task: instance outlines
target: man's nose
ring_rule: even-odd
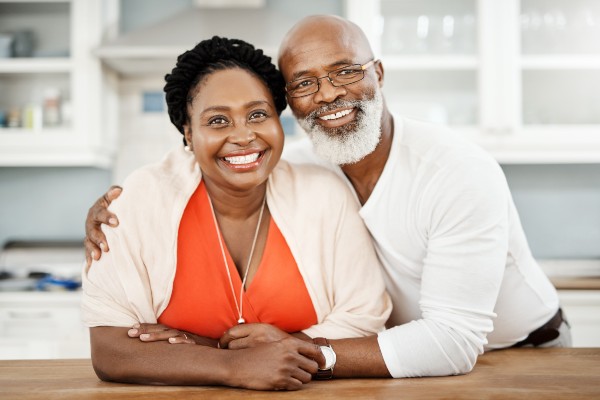
[[[330,103],[336,100],[338,97],[346,95],[347,93],[345,86],[334,86],[331,82],[328,77],[325,77],[320,80],[320,84],[319,91],[315,93],[313,98],[314,102],[319,103]]]

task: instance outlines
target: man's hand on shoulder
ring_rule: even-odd
[[[111,186],[107,192],[95,202],[93,206],[89,209],[85,224],[85,228],[86,236],[84,240],[85,252],[87,265],[89,266],[93,260],[99,260],[103,251],[108,252],[109,248],[104,234],[101,229],[101,225],[104,224],[114,227],[118,226],[118,220],[116,215],[108,211],[108,207],[114,200],[120,196],[122,188],[118,186]]]

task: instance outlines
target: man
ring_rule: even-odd
[[[318,163],[333,170],[353,189],[361,206],[360,214],[373,237],[385,271],[386,282],[394,307],[387,331],[371,337],[330,341],[337,358],[328,363],[325,376],[380,376],[405,377],[461,374],[469,372],[484,349],[504,348],[515,345],[564,346],[570,343],[569,329],[561,314],[555,289],[533,259],[502,171],[495,161],[478,148],[441,128],[391,115],[381,93],[384,75],[382,63],[375,59],[365,35],[355,24],[335,16],[312,16],[302,20],[291,29],[282,42],[278,61],[286,82],[289,105],[302,127],[307,131],[310,141],[290,146],[286,152],[290,161]],[[101,255],[94,243],[104,241],[96,226],[112,217],[105,208],[115,195],[114,190],[109,198],[99,200],[88,216],[88,251],[95,250],[94,259]],[[249,327],[235,327],[229,333],[229,346],[245,334]]]

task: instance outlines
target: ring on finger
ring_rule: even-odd
[[[188,340],[188,337],[186,333],[183,333],[183,336],[185,340]]]

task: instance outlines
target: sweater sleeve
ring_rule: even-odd
[[[372,335],[382,330],[391,310],[391,301],[386,291],[379,261],[369,234],[357,211],[358,205],[345,184],[332,172],[320,167],[308,165],[293,165],[282,160],[269,179],[268,198],[271,213],[286,240],[301,273],[317,315],[317,323],[303,331],[308,336],[335,339]]]
[[[111,205],[111,210],[121,216],[119,228],[103,228],[111,251],[103,254],[100,260],[93,262],[91,266],[84,269],[82,277],[83,290],[82,301],[82,314],[84,323],[88,326],[131,326],[135,323],[142,321],[151,323],[156,322],[151,308],[150,287],[148,276],[143,263],[139,257],[139,242],[136,235],[132,234],[128,214],[121,205],[129,200],[120,198]],[[122,196],[125,197],[125,189]]]
[[[103,226],[110,250],[84,270],[82,276],[83,293],[82,300],[82,312],[84,323],[88,326],[130,326],[138,322],[155,323],[159,310],[167,301],[165,297],[174,271],[173,262],[166,262],[173,253],[169,250],[172,246],[174,224],[167,221],[177,221],[177,207],[173,206],[173,202],[165,200],[165,190],[161,191],[156,179],[156,173],[149,172],[149,168],[143,168],[130,175],[123,185],[123,193],[109,206],[110,210],[119,216],[119,226],[114,228]],[[154,201],[147,201],[150,197]]]
[[[319,237],[311,246],[310,251],[315,254],[322,253],[319,263],[312,266],[312,277],[318,276],[320,280],[319,284],[309,277],[310,283],[318,294],[317,301],[321,316],[320,322],[303,331],[310,337],[325,337],[333,339],[357,337],[376,334],[384,329],[385,323],[391,311],[391,301],[386,291],[380,264],[371,238],[358,212],[358,204],[344,183],[331,173],[323,171],[330,179],[325,180],[326,186],[317,191],[327,196],[312,196],[315,203],[304,217],[304,224],[308,227],[304,236],[316,236],[315,231],[319,230]],[[315,220],[309,222],[307,218],[310,213]],[[308,243],[304,237],[303,242]]]
[[[487,341],[485,336],[493,330],[494,308],[503,277],[508,248],[508,233],[509,193],[504,176],[496,162],[478,157],[473,157],[439,169],[423,190],[418,211],[418,218],[422,226],[419,230],[423,232],[428,244],[423,269],[419,303],[422,318],[390,329],[380,334],[378,340],[386,365],[393,377],[440,376],[466,373],[471,370]]]
[[[111,251],[102,255],[101,259],[92,263],[91,267],[85,267],[83,274],[82,316],[85,325],[90,327],[99,326],[116,326],[129,327],[138,322],[156,323],[156,319],[152,312],[149,284],[145,287],[143,283],[148,281],[147,276],[141,268],[141,263],[137,262],[131,248],[127,246],[127,237],[121,228],[109,228],[105,232]],[[122,217],[119,222],[123,223]]]

